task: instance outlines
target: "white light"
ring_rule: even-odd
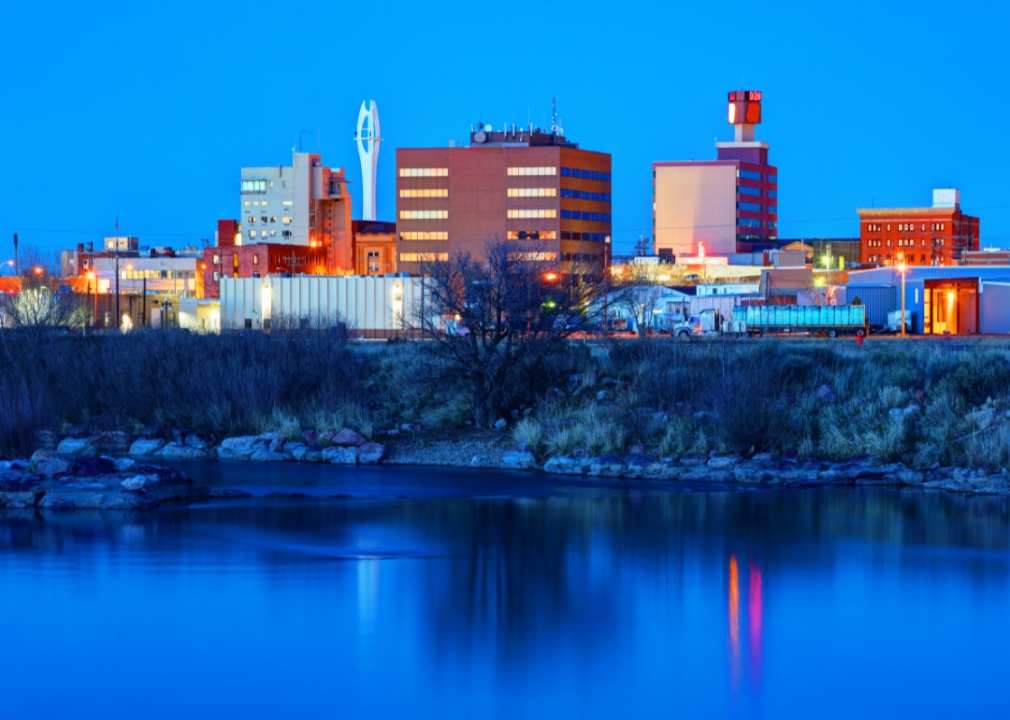
[[[736,104],[732,102],[729,106],[728,115],[730,124],[734,124],[736,116]]]

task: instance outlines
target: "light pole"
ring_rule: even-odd
[[[902,303],[901,314],[901,336],[906,338],[905,313],[905,277],[907,270],[907,265],[905,264],[903,252],[898,254],[899,261],[898,270],[901,274],[902,285],[901,294]]]

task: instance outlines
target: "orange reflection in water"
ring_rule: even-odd
[[[735,555],[731,555],[729,565],[729,627],[730,681],[732,691],[736,693],[739,689],[741,670],[741,661],[739,627],[739,585],[738,568]]]
[[[748,592],[746,649],[742,648],[740,604],[740,570],[734,553],[730,555],[728,571],[728,660],[731,692],[735,695],[740,692],[744,670],[744,652],[746,657],[749,692],[755,696],[759,694],[761,677],[763,649],[763,577],[760,567],[752,561],[748,563]]]
[[[750,675],[752,683],[752,689],[756,692],[759,686],[761,677],[763,622],[762,575],[760,568],[752,562],[748,565],[750,575],[748,613],[750,648]]]

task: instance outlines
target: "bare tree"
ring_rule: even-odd
[[[33,246],[25,246],[19,253],[20,287],[16,293],[0,293],[0,341],[9,360],[18,348],[27,353],[36,353],[43,341],[58,331],[83,327],[87,320],[87,308],[74,293],[60,292],[58,256],[51,256],[41,252]]]
[[[443,260],[432,259],[423,264],[424,285],[423,298],[404,316],[404,327],[414,335],[431,340],[440,360],[442,373],[448,378],[465,379],[470,391],[470,402],[476,426],[490,427],[511,405],[528,395],[529,383],[543,373],[543,362],[561,340],[594,321],[593,315],[603,307],[596,300],[603,295],[604,283],[602,257],[599,262],[570,261],[559,263],[556,256],[522,241],[490,239],[479,258],[460,251]],[[584,259],[587,253],[578,253],[572,256]]]
[[[673,281],[674,273],[679,279],[684,273],[683,268],[671,265],[628,264],[614,267],[611,276],[610,304],[623,310],[635,323],[637,333],[640,338],[645,336],[647,329],[653,325],[653,316],[662,312],[668,293],[664,283]]]

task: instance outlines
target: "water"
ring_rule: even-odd
[[[1004,500],[881,490],[827,489],[683,493],[676,484],[564,482],[539,476],[438,470],[346,469],[317,466],[188,465],[198,480],[247,488],[259,495],[278,490],[353,497],[230,501],[136,513],[0,511],[0,637],[4,717],[201,718],[407,718],[697,718],[1007,717],[1004,682],[1010,626],[1008,505]]]

